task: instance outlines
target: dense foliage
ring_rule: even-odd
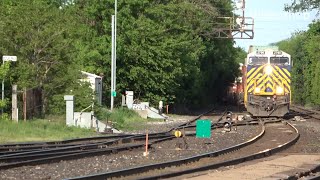
[[[312,10],[314,9],[318,11],[320,10],[320,0],[292,0],[294,1],[290,4],[287,4],[285,9],[288,11],[296,12]]]
[[[131,90],[135,92],[135,98],[145,101],[149,101],[154,104],[161,99],[167,104],[198,105],[214,104],[225,93],[228,86],[238,74],[238,56],[242,50],[233,47],[233,40],[221,40],[205,35],[212,31],[213,26],[211,22],[218,16],[232,15],[232,6],[231,1],[193,0],[166,0],[162,1],[144,0],[132,0],[128,1],[118,1],[117,72],[117,91]],[[80,70],[104,76],[104,97],[103,101],[105,105],[109,104],[111,40],[111,16],[114,12],[114,0],[25,0],[2,0],[0,4],[0,55],[17,55],[19,60],[10,67],[10,72],[6,73],[5,68],[1,70],[0,76],[6,77],[6,88],[14,83],[18,84],[19,89],[39,87],[43,89],[43,111],[47,113],[63,113],[64,105],[63,94],[75,94],[77,99],[76,107],[80,109],[89,105],[92,97],[87,85],[80,84]],[[120,102],[119,95],[116,102]],[[10,92],[6,91],[6,97]]]
[[[309,25],[309,30],[295,33],[291,38],[277,43],[281,49],[287,52],[292,55],[293,64],[292,75],[292,82],[293,102],[306,105],[313,105],[320,106],[320,60],[319,62],[320,50],[319,42],[320,38],[320,21],[315,21]],[[320,5],[320,0],[308,0],[304,1],[300,0],[298,1],[294,0],[291,4],[287,5],[285,9],[286,11],[299,12],[313,10],[319,11]]]
[[[307,104],[320,105],[320,63],[319,59],[320,53],[320,48],[319,44],[320,38],[320,21],[312,23],[309,27],[309,30],[305,32],[301,32],[297,33],[292,37],[290,39],[279,42],[278,44],[282,50],[286,51],[292,55],[293,62],[292,81],[293,99],[295,103],[303,104]]]

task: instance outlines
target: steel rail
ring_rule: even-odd
[[[150,165],[140,166],[138,167],[121,170],[103,173],[92,175],[69,178],[67,178],[71,180],[78,179],[101,179],[114,178],[121,177],[128,174],[132,175],[133,174],[137,174],[142,173],[149,170],[153,170],[172,166],[176,166],[197,161],[203,158],[209,157],[213,157],[218,156],[222,154],[228,153],[236,150],[251,144],[255,142],[263,136],[265,132],[265,127],[263,124],[262,127],[261,131],[258,135],[251,139],[245,142],[224,149],[195,156],[178,160],[170,161],[171,162],[158,163]]]
[[[28,152],[12,154],[0,156],[0,162],[5,161],[11,159],[24,159],[30,157],[34,158],[34,157],[38,156],[42,157],[43,155],[45,156],[48,154],[61,154],[65,153],[69,154],[69,152],[84,152],[85,150],[100,149],[106,148],[109,146],[115,145],[118,144],[124,144],[116,141],[112,141],[101,144],[100,143],[98,148],[88,148],[88,146],[84,146],[79,149],[78,148],[70,147],[66,148],[54,149],[45,150]],[[148,139],[159,139],[171,137],[173,135],[168,134],[166,135],[152,136]],[[133,138],[126,142],[127,143],[131,143],[133,142],[145,140],[145,137],[139,137],[141,136],[134,138]]]
[[[12,154],[4,155],[0,156],[0,161],[9,157],[13,157],[20,158],[24,156],[30,155],[34,155],[44,153],[57,153],[62,151],[64,152],[80,150],[85,151],[83,150],[96,149],[101,149],[110,146],[118,144],[129,143],[136,141],[140,141],[145,140],[145,136],[138,135],[140,136],[128,138],[125,142],[123,139],[119,140],[115,140],[101,143],[97,144],[86,144],[79,146],[73,147],[67,147],[56,149],[48,149],[36,151],[27,152]],[[155,134],[152,135],[148,138],[151,139],[156,139],[169,137],[172,135],[168,134],[161,134],[157,136],[155,136]]]
[[[134,144],[126,145],[119,147],[113,147],[101,149],[96,149],[69,154],[69,153],[64,154],[55,156],[47,156],[49,157],[35,159],[31,157],[33,159],[31,160],[26,160],[24,161],[5,164],[0,164],[0,169],[6,169],[23,166],[26,165],[35,165],[42,164],[50,162],[57,162],[63,160],[71,160],[84,157],[100,155],[104,155],[107,153],[114,153],[118,152],[132,149],[136,148],[140,148],[145,146],[145,143],[137,143],[139,144]],[[156,140],[151,141],[148,145],[149,146],[150,146],[155,143],[157,143],[175,138],[171,134],[170,137],[163,138]],[[42,155],[45,156],[47,155]]]
[[[22,151],[26,152],[34,150],[43,149],[55,148],[68,147],[74,146],[75,147],[84,145],[82,144],[84,143],[78,144],[67,144],[70,143],[85,141],[90,141],[103,139],[104,140],[110,139],[125,138],[134,136],[136,135],[128,134],[122,134],[118,135],[100,136],[84,138],[79,138],[71,139],[60,141],[37,142],[18,143],[14,143],[0,144],[0,155],[4,155],[8,154],[6,152],[9,154],[15,154],[15,152]],[[172,131],[178,129],[182,129],[186,124],[190,124],[195,121],[199,119],[200,117],[213,111],[214,111],[214,107],[208,111],[201,114],[195,118],[186,123],[180,125],[167,131],[158,133],[152,133],[148,135],[152,137],[152,134],[164,134]],[[144,134],[140,134],[138,135],[144,136]],[[101,142],[97,142],[95,143],[99,143]]]
[[[159,176],[145,177],[139,179],[141,180],[147,180],[163,178],[167,178],[179,176],[192,173],[209,170],[215,169],[226,166],[230,166],[239,164],[245,162],[270,156],[287,148],[297,142],[300,137],[299,131],[291,124],[287,123],[291,128],[295,130],[296,134],[296,136],[291,140],[290,141],[271,149],[266,149],[266,150],[243,157],[238,158],[217,163],[207,165],[200,167],[195,168],[182,171],[169,173],[160,175]]]
[[[287,180],[296,180],[300,178],[304,177],[305,180],[309,180],[320,179],[320,174],[318,175],[313,175],[311,174],[319,173],[320,171],[320,165],[318,165],[316,166],[311,169],[307,171],[300,172],[293,175],[288,176],[288,177],[284,179]]]
[[[296,105],[292,105],[289,107],[291,107],[305,111],[316,114],[320,114],[320,112],[315,110],[307,109],[303,107]]]
[[[130,135],[108,136],[72,139],[63,141],[56,141],[40,143],[36,143],[35,144],[44,146],[38,146],[41,148],[46,148],[51,145],[54,145],[51,147],[56,147],[56,145],[61,145],[59,143],[64,143],[80,141],[91,140],[103,139],[120,138],[112,141],[106,142],[105,141],[88,144],[71,144],[67,146],[63,144],[62,147],[49,149],[40,150],[36,149],[31,151],[26,151],[22,152],[18,151],[12,151],[7,154],[4,154],[1,152],[4,155],[0,156],[0,162],[11,162],[7,164],[0,164],[0,169],[5,169],[27,165],[41,164],[51,162],[55,162],[58,160],[66,160],[79,158],[84,157],[116,152],[145,146],[145,144],[129,145],[122,147],[103,147],[105,146],[115,144],[120,144],[124,142],[129,142],[141,140],[145,140],[145,134],[139,134],[137,135]],[[165,132],[155,133],[148,134],[150,139],[159,138],[162,134],[163,138],[162,139],[153,141],[148,144],[150,147],[153,143],[157,143],[162,141],[169,140],[174,138],[174,136],[168,137],[170,131]],[[1,148],[7,148],[13,150],[15,146],[23,145],[21,148],[29,149],[34,143],[19,143],[18,144],[4,144]],[[190,124],[200,118],[200,117],[213,111],[215,109],[212,109],[200,115],[187,123]],[[221,124],[215,123],[212,126],[212,128],[218,128],[223,127]],[[15,162],[18,158],[20,162]],[[183,127],[183,125],[179,125],[178,127]],[[196,135],[194,133],[187,135]],[[189,128],[185,126],[184,128]],[[219,120],[220,121],[223,115]]]
[[[291,105],[290,110],[297,112],[304,115],[315,119],[320,120],[320,112],[318,111],[306,109],[302,107],[294,105]]]
[[[17,146],[21,147],[24,146],[41,145],[46,145],[55,144],[59,145],[60,144],[64,144],[76,142],[86,141],[90,141],[104,139],[104,140],[116,138],[122,138],[132,136],[132,134],[117,134],[117,135],[99,136],[92,137],[80,138],[71,139],[59,141],[55,141],[39,142],[28,142],[14,143],[0,144],[0,147],[12,147]]]
[[[210,109],[210,110],[203,113],[192,119],[185,123],[183,123],[173,128],[172,128],[166,132],[170,132],[173,131],[177,129],[183,129],[183,128],[188,126],[192,123],[199,119],[203,116],[212,112],[216,109],[214,107]]]
[[[33,152],[21,153],[17,156],[9,155],[4,157],[0,157],[0,162],[11,162],[9,163],[0,165],[0,168],[5,169],[22,166],[27,165],[41,164],[51,162],[55,162],[58,160],[68,160],[77,158],[103,154],[108,153],[112,153],[145,146],[144,142],[143,144],[131,145],[126,146],[122,147],[110,147],[98,150],[95,149],[91,150],[80,150],[74,151],[72,150],[60,152],[57,150],[47,150],[38,152]],[[157,137],[162,139],[152,141],[148,144],[149,148],[152,144],[164,141],[173,139],[175,137],[169,134],[165,135],[161,134],[162,135]],[[222,124],[215,123],[217,127],[211,127],[214,129],[223,127]],[[246,123],[240,124],[237,126],[249,125],[247,121]],[[194,136],[196,133],[185,134],[188,136]],[[254,122],[250,125],[255,125],[259,124],[258,122]],[[156,136],[152,137],[150,138],[155,140]],[[140,135],[139,135],[138,139],[141,139]],[[18,160],[21,162],[14,162]],[[144,141],[145,136],[142,138]],[[156,133],[152,135],[157,135]]]
[[[80,149],[79,150],[77,145],[77,147],[68,147],[56,149],[48,149],[36,151],[26,152],[11,154],[4,155],[0,156],[0,162],[5,162],[3,163],[11,162],[15,162],[23,160],[34,160],[43,158],[47,157],[51,157],[65,155],[69,154],[71,155],[77,153],[89,152],[96,149],[97,148],[88,148],[88,146],[82,145]],[[151,139],[164,139],[169,140],[174,138],[173,135],[166,133],[168,134],[153,134],[148,138]],[[112,141],[108,142],[104,142],[98,149],[106,149],[108,145],[109,146],[117,144],[123,144],[116,141]],[[139,141],[144,141],[146,136],[142,136],[138,135],[140,136],[134,138],[132,137],[128,137],[127,142],[127,143]],[[212,129],[221,128],[223,127],[223,123],[216,123],[212,124]],[[243,123],[237,124],[237,126],[252,125],[256,125],[259,123],[255,122],[251,122],[253,123]],[[196,134],[194,133],[186,133],[186,136],[193,136]],[[151,143],[147,145],[151,146],[153,144]],[[152,143],[156,143],[159,141],[155,141]],[[187,128],[194,127],[195,126],[191,126]]]
[[[86,143],[78,144],[67,144],[69,145],[64,144],[63,146],[51,147],[46,145],[35,148],[28,146],[20,147],[22,148],[16,147],[3,147],[2,150],[6,150],[7,151],[0,152],[0,157],[7,155],[9,156],[13,156],[16,154],[20,154],[20,149],[25,150],[27,150],[21,153],[30,153],[37,152],[45,150],[50,151],[50,150],[55,151],[63,150],[67,149],[71,150],[72,149],[76,150],[81,149],[81,150],[86,149],[96,149],[100,147],[101,146],[114,144],[119,143],[129,142],[133,139],[137,140],[141,139],[140,140],[144,139],[145,135],[139,135],[133,135],[113,140],[107,141],[90,142]],[[162,136],[160,135],[166,136],[166,134],[164,133],[151,133],[149,136],[151,139],[157,136]],[[12,151],[15,150],[17,151]]]

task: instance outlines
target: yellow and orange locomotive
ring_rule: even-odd
[[[291,73],[292,63],[290,55],[280,50],[275,46],[257,47],[259,46],[250,46],[243,70],[244,101],[244,104],[248,112],[254,116],[259,117],[267,117],[271,116],[276,117],[282,117],[289,112],[291,97]]]

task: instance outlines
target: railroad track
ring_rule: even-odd
[[[132,135],[125,134],[121,134],[119,135],[99,136],[96,137],[82,138],[73,139],[61,141],[42,142],[24,143],[16,143],[4,144],[0,144],[0,155],[10,154],[24,152],[40,150],[47,149],[52,149],[70,147],[74,147],[88,144],[100,144],[105,142],[114,140],[115,142],[120,139],[124,139],[129,138],[134,136]]]
[[[320,165],[314,167],[308,171],[300,172],[293,175],[287,176],[289,177],[285,179],[288,180],[297,180],[301,179],[306,180],[316,180],[320,179]]]
[[[300,106],[295,105],[291,105],[290,108],[290,110],[297,113],[297,115],[301,115],[305,117],[310,117],[315,119],[320,120],[320,113],[319,111],[307,109]]]
[[[183,159],[179,160],[142,166],[138,167],[103,173],[93,175],[70,178],[71,179],[105,179],[109,178],[142,179],[151,179],[170,178],[180,176],[185,174],[217,168],[219,167],[237,164],[242,162],[271,155],[288,147],[296,142],[300,136],[297,129],[290,124],[285,125],[280,123],[280,125],[283,130],[283,135],[289,132],[291,135],[281,142],[281,144],[273,143],[275,144],[269,143],[275,139],[274,135],[279,133],[272,132],[272,127],[262,125],[261,133],[249,141],[228,148]],[[264,144],[274,145],[274,147],[266,146]],[[260,149],[253,148],[253,147],[260,146]],[[252,148],[253,149],[257,150],[253,153]],[[240,153],[242,157],[238,157]],[[279,138],[278,141],[282,141]]]
[[[68,146],[59,147],[47,149],[41,149],[23,150],[26,152],[20,152],[16,151],[8,152],[10,154],[0,155],[0,169],[11,169],[11,168],[24,166],[53,163],[54,162],[59,162],[62,160],[74,160],[79,158],[88,157],[99,155],[103,155],[139,148],[145,146],[145,143],[140,142],[145,139],[145,135],[138,134],[140,135],[126,135],[118,138],[112,137],[116,139],[109,138],[110,143],[109,146],[101,145],[97,150],[97,143],[107,143],[107,141],[98,141],[89,145],[90,146],[83,145],[79,145],[77,141],[72,141],[73,143]],[[150,140],[148,145],[149,147],[154,144],[163,141],[169,140],[173,138],[172,131],[182,129],[195,128],[195,121],[200,118],[209,112],[207,112],[186,123],[182,124],[166,132],[150,134]],[[225,111],[221,116],[217,122],[212,124],[212,129],[219,128],[223,127],[223,123],[222,119],[225,114]],[[246,122],[242,122],[237,124],[237,126],[246,126],[251,124],[255,125],[260,124],[256,121],[248,121]],[[9,148],[16,147],[11,145],[5,148]],[[118,141],[112,145],[111,141]],[[27,147],[31,145],[29,144],[21,147]],[[190,136],[196,135],[195,133],[191,133]],[[230,150],[225,149],[227,153]],[[48,144],[44,144],[45,147]],[[80,146],[83,148],[78,148]]]
[[[117,142],[116,144],[112,144],[116,141],[111,141],[109,146],[108,143],[99,144],[100,147],[97,147],[97,144],[91,145],[83,145],[74,147],[56,148],[58,149],[43,150],[27,152],[11,154],[7,155],[0,156],[0,169],[5,169],[17,167],[27,165],[33,165],[45,163],[49,163],[56,162],[62,160],[68,160],[75,159],[87,156],[104,155],[132,149],[137,148],[144,147],[145,143],[140,142],[145,140],[145,135],[137,135],[126,139],[126,141],[120,138],[121,143]],[[149,146],[155,143],[161,142],[162,141],[169,140],[174,138],[174,136],[170,134],[150,134],[150,141]]]
[[[127,139],[134,138],[137,136],[139,136],[143,137],[145,135],[141,134],[139,135],[125,134],[120,134],[116,135],[100,136],[95,137],[81,138],[72,139],[60,141],[41,142],[21,143],[16,143],[0,144],[0,155],[3,155],[24,152],[33,151],[47,149],[51,149],[71,147],[81,147],[84,145],[100,145],[109,141],[111,141],[106,143],[114,143],[123,141],[127,141]],[[189,121],[169,130],[169,131],[157,133],[154,133],[154,135],[161,134],[165,134],[177,129],[195,127],[194,125],[190,125],[198,119],[207,114],[213,111],[215,109],[210,109],[210,110],[204,113]]]
[[[0,145],[0,169],[6,169],[28,165],[33,165],[57,162],[61,160],[68,160],[99,155],[105,155],[118,152],[146,146],[145,144],[146,134],[130,135],[125,135],[117,135],[97,137],[73,139],[63,141],[47,142],[4,144]],[[154,133],[149,134],[148,137],[150,140],[148,144],[149,148],[153,144],[168,140],[175,138],[171,131],[175,130],[193,128],[196,126],[191,124],[204,115],[213,111],[213,108],[211,110],[202,114],[186,123],[180,125],[166,132]],[[222,124],[213,124],[212,128],[222,127]],[[188,135],[195,135],[193,132]]]

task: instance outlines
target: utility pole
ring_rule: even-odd
[[[27,116],[27,107],[26,102],[27,104],[26,100],[27,102],[27,97],[26,99],[27,95],[27,91],[26,88],[24,88],[23,93],[23,117],[25,122],[26,122]]]
[[[116,93],[116,67],[117,51],[117,0],[115,0],[115,8],[114,6],[115,10],[114,8],[115,13],[114,28],[114,93]]]
[[[113,110],[114,104],[114,97],[116,97],[116,62],[117,52],[116,54],[117,42],[116,44],[117,40],[117,0],[115,0],[115,5],[114,7],[115,15],[112,15],[112,26],[111,24],[112,32],[112,44],[111,61],[111,111]]]
[[[114,52],[115,52],[114,50],[115,46],[114,48],[115,43],[114,45],[115,35],[115,29],[114,27],[115,17],[116,16],[112,15],[112,22],[111,26],[112,30],[111,32],[112,36],[112,43],[111,48],[112,46],[111,57],[111,107],[110,107],[112,112],[114,104],[114,88],[115,90],[114,85],[115,85],[114,80]]]

